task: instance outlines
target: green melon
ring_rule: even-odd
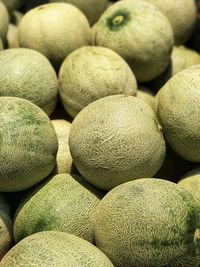
[[[94,0],[89,0],[85,1],[81,0],[63,0],[65,1],[59,0],[50,0],[50,2],[63,2],[72,4],[79,8],[86,16],[91,25],[95,23],[103,12],[106,9],[108,0],[102,0],[98,1]]]
[[[7,48],[19,48],[18,32],[18,30],[17,26],[11,23],[10,22],[8,29],[7,36],[6,40],[7,38]]]
[[[181,71],[171,78],[160,90],[157,95],[157,108],[158,118],[163,128],[164,133],[167,140],[169,144],[176,153],[187,160],[196,162],[200,162],[200,137],[199,133],[200,129],[199,127],[200,123],[200,111],[199,107],[200,103],[200,64]]]
[[[116,267],[131,267],[135,266],[140,267],[159,267],[163,266],[168,267],[196,267],[200,262],[200,257],[199,252],[200,248],[199,241],[199,216],[200,208],[190,194],[173,183],[165,180],[150,178],[143,178],[120,185],[107,193],[98,206],[94,218],[95,238],[96,246],[106,254]]]
[[[193,50],[183,46],[174,46],[171,57],[172,59],[172,74],[174,75],[178,72],[184,69],[191,67],[191,66],[200,64],[200,54],[197,52]]]
[[[15,241],[18,242],[25,237],[37,232],[51,230],[61,231],[76,235],[91,242],[94,242],[94,234],[92,213],[93,214],[102,197],[101,193],[90,185],[86,183],[84,179],[78,176],[74,177],[68,174],[59,174],[50,179],[42,185],[39,189],[35,191],[25,199],[19,207],[15,215],[13,231]]]
[[[57,70],[66,56],[74,50],[80,47],[91,44],[91,30],[88,22],[85,16],[79,9],[74,6],[70,4],[64,3],[53,3],[51,4],[46,4],[32,9],[25,14],[21,20],[19,26],[19,42],[21,47],[30,48],[42,53],[49,59]]]
[[[36,233],[24,239],[12,248],[4,257],[1,262],[1,267],[14,267],[18,266],[29,267],[33,267],[37,266],[42,267],[97,267],[114,267],[110,260],[97,248],[93,245],[87,241],[73,235],[61,232],[53,231],[46,231],[44,232]]]
[[[55,129],[58,139],[58,149],[56,163],[55,173],[71,173],[73,161],[71,155],[68,142],[69,136],[69,132],[71,127],[71,123],[65,120],[61,119],[56,119],[58,120],[52,120],[52,123]]]
[[[1,38],[3,43],[5,42],[8,29],[9,20],[9,16],[6,8],[4,4],[0,1],[0,40]]]
[[[200,168],[198,167],[186,173],[177,184],[186,190],[193,195],[193,196],[200,205]]]
[[[56,133],[50,120],[46,114],[38,107],[29,101],[20,98],[12,97],[0,97],[0,120],[1,124],[0,131],[0,150],[1,154],[0,163],[0,191],[4,192],[15,191],[19,191],[30,187],[47,177],[54,167],[55,163],[58,144]]]
[[[92,27],[93,37],[93,42],[95,45],[108,47],[114,50],[126,60],[132,68],[138,82],[146,82],[152,80],[164,71],[168,66],[174,41],[173,32],[170,23],[160,10],[153,5],[143,1],[125,0],[124,1],[120,1],[110,6],[102,15],[96,24]]]
[[[23,98],[28,100],[32,102],[41,108],[49,115],[52,113],[56,105],[57,100],[58,86],[58,80],[55,71],[48,60],[41,54],[31,49],[21,48],[15,48],[9,49],[0,52],[0,96],[13,96]]]
[[[99,188],[105,190],[109,190],[122,183],[138,178],[153,176],[159,169],[163,162],[165,154],[165,142],[163,137],[162,130],[157,120],[156,115],[151,108],[142,100],[132,96],[115,95],[117,96],[109,96],[95,101],[82,110],[73,121],[70,131],[69,140],[70,151],[75,165],[83,177],[89,182]]]
[[[129,95],[136,95],[137,85],[135,77],[132,71],[126,62],[115,52],[110,49],[102,47],[97,47],[87,46],[78,49],[73,52],[66,58],[61,67],[59,73],[60,90],[59,91],[63,105],[69,114],[74,117],[86,106],[92,102],[103,97],[110,95],[122,94]]]
[[[6,200],[0,192],[0,262],[2,258],[7,252],[10,248],[12,243],[12,222],[10,216],[10,209],[9,205]]]

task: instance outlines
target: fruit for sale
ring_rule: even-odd
[[[69,138],[69,144],[72,157],[75,165],[82,176],[89,182],[99,188],[105,190],[109,190],[122,183],[139,178],[148,177],[152,177],[160,168],[163,162],[165,155],[165,142],[163,136],[161,127],[157,120],[155,112],[141,99],[131,96],[116,95],[102,98],[90,104],[79,113],[72,123]]]
[[[119,94],[130,95],[136,95],[137,85],[135,77],[132,71],[126,62],[115,52],[110,49],[102,47],[97,47],[88,46],[77,49],[66,58],[61,67],[59,72],[60,94],[63,105],[68,113],[73,117],[74,117],[87,105],[96,100],[106,96]]]

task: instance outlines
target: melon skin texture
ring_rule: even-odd
[[[126,62],[115,52],[110,49],[102,47],[97,47],[88,46],[77,49],[66,58],[61,67],[59,73],[60,90],[59,91],[63,105],[68,113],[74,118],[85,106],[96,100],[106,96],[119,94],[132,95],[136,95],[137,89],[137,83],[134,74]]]
[[[11,96],[23,98],[28,100],[32,102],[38,106],[42,109],[49,115],[52,113],[55,108],[57,102],[58,88],[58,80],[55,71],[49,61],[41,54],[31,49],[23,48],[14,48],[12,49],[6,49],[0,53],[0,96]]]
[[[62,62],[69,53],[78,48],[87,45],[91,44],[91,30],[88,22],[85,16],[79,9],[74,6],[70,4],[64,3],[54,3],[50,4],[46,4],[35,8],[26,13],[19,23],[19,40],[20,46],[33,49],[45,55],[51,62],[56,69],[60,69],[59,68]]]
[[[9,20],[9,16],[6,8],[4,4],[0,1],[0,40],[1,38],[3,43],[5,42],[8,29]]]
[[[19,206],[15,215],[13,230],[15,242],[18,242],[25,237],[37,232],[51,230],[63,231],[80,237],[87,240],[92,243],[94,242],[93,214],[102,197],[102,193],[85,182],[83,178],[78,176],[74,177],[68,174],[61,174],[54,176],[46,182],[37,190],[27,197]]]
[[[113,49],[127,61],[131,67],[135,75],[138,82],[146,82],[152,80],[164,71],[168,66],[174,41],[173,32],[170,23],[160,10],[153,5],[143,1],[126,0],[120,1],[114,4],[105,11],[92,29],[93,39],[93,44],[100,46],[104,46]]]
[[[24,239],[12,248],[4,257],[1,262],[1,267],[14,267],[18,266],[29,267],[33,267],[37,266],[44,267],[56,267],[54,266],[64,267],[114,267],[110,260],[97,248],[93,245],[87,241],[73,235],[62,232],[54,231],[46,231],[34,234]]]
[[[172,59],[172,74],[174,75],[180,71],[184,69],[188,68],[194,65],[199,65],[200,63],[200,54],[197,52],[193,50],[183,46],[174,46],[171,57]]]
[[[70,151],[68,142],[70,129],[71,127],[71,123],[65,120],[60,120],[56,119],[58,120],[53,120],[51,121],[55,129],[58,139],[58,150],[57,155],[55,172],[53,173],[59,173],[57,174],[64,173],[71,173],[72,169],[73,162],[72,157]]]
[[[200,115],[199,104],[200,106],[200,78],[199,74],[200,68],[200,64],[181,71],[171,78],[160,90],[157,95],[157,113],[159,121],[163,128],[166,139],[173,150],[179,155],[187,160],[196,162],[200,162],[200,137],[199,133]]]
[[[199,204],[200,204],[200,167],[198,167],[186,173],[181,179],[178,183],[178,185],[186,190],[190,193],[192,194],[192,195]]]
[[[20,98],[12,97],[0,97],[0,120],[1,124],[0,131],[0,151],[1,155],[0,162],[0,192],[7,192],[20,191],[29,188],[47,177],[54,167],[56,159],[56,155],[58,147],[58,140],[54,129],[48,116],[38,107],[29,101]]]
[[[181,189],[175,184],[166,180],[149,178],[143,178],[120,185],[109,192],[101,201],[96,210],[94,226],[95,230],[95,240],[96,246],[106,254],[116,267],[131,267],[135,266],[140,267],[158,267],[162,266],[171,267],[196,267],[200,261],[200,257],[196,251],[199,250],[199,242],[196,243],[197,231],[196,217],[199,213],[199,207],[189,193]]]
[[[165,156],[165,143],[160,125],[158,123],[156,115],[148,105],[143,101],[135,97],[131,96],[115,95],[117,96],[109,96],[98,100],[92,103],[82,110],[73,121],[70,131],[69,140],[70,151],[75,165],[82,176],[89,182],[100,189],[109,190],[118,185],[125,182],[146,176],[152,176],[158,171],[162,164]]]
[[[146,1],[152,4],[153,4],[161,10],[168,19],[172,27],[174,33],[175,43],[176,44],[178,45],[183,44],[187,42],[191,36],[194,30],[195,25],[197,20],[197,9],[195,0],[144,0]]]
[[[108,0],[102,0],[98,1],[94,0],[89,0],[85,1],[81,0],[63,0],[65,1],[57,0],[50,0],[50,2],[63,2],[72,4],[79,8],[86,16],[91,25],[92,25],[98,20],[100,16],[103,12],[106,9]]]

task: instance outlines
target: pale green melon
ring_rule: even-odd
[[[174,33],[175,41],[177,45],[186,43],[191,36],[193,32],[197,19],[197,9],[195,0],[144,0],[158,7],[164,14],[168,19],[172,27]]]
[[[74,6],[70,4],[64,3],[52,3],[36,7],[25,14],[21,20],[19,26],[19,42],[21,47],[30,48],[42,53],[49,59],[56,69],[58,69],[65,58],[69,53],[78,48],[87,45],[91,44],[91,30],[88,22],[85,16],[79,9]]]
[[[20,8],[23,4],[25,0],[1,0],[8,9],[12,10]]]
[[[1,193],[0,194],[0,262],[2,258],[7,252],[10,248],[12,243],[12,222],[10,216],[10,208],[8,203]]]
[[[198,252],[200,248],[199,241],[199,225],[197,220],[200,210],[200,208],[190,194],[173,183],[162,179],[145,178],[122,184],[107,193],[98,206],[94,216],[95,240],[96,246],[106,254],[116,267],[131,267],[135,266],[140,267],[159,267],[163,266],[168,267],[196,267],[200,262],[200,256]]]
[[[82,0],[50,0],[50,2],[63,2],[72,4],[79,8],[86,16],[89,21],[91,25],[95,23],[103,12],[106,9],[108,0],[86,0],[88,1]]]
[[[18,242],[25,237],[37,232],[49,230],[54,230],[61,231],[76,235],[91,242],[94,242],[94,237],[93,220],[92,216],[103,195],[95,188],[85,182],[83,178],[78,176],[74,177],[68,174],[59,174],[50,179],[42,185],[39,189],[35,191],[25,199],[19,207],[15,215],[13,231],[15,241]]]
[[[96,24],[92,27],[93,37],[93,42],[95,45],[108,47],[114,50],[126,60],[130,65],[136,77],[137,81],[142,82],[146,82],[152,80],[164,71],[168,66],[174,41],[173,32],[170,23],[160,10],[153,5],[143,1],[127,0],[120,1],[110,6],[102,15]]]
[[[63,105],[68,113],[73,117],[74,117],[87,105],[96,100],[106,96],[119,94],[132,95],[136,95],[137,85],[135,77],[132,71],[126,62],[115,52],[110,49],[102,47],[97,47],[87,46],[78,49],[73,52],[66,58],[61,67],[59,73],[60,90],[59,91]]]
[[[19,46],[18,33],[18,29],[16,25],[10,23],[8,29],[7,36],[6,40],[7,38],[7,47],[10,48],[18,48]]]
[[[171,57],[172,59],[172,74],[174,75],[178,72],[184,69],[191,67],[191,66],[200,64],[200,54],[197,52],[193,50],[183,46],[174,46]]]
[[[199,76],[200,68],[200,64],[186,69],[179,72],[168,81],[160,90],[157,95],[157,112],[160,123],[162,125],[165,136],[169,144],[176,153],[187,160],[196,162],[200,162],[200,133],[199,135],[200,129],[199,127],[200,123],[200,74]]]
[[[99,188],[105,190],[109,190],[122,183],[139,178],[153,176],[160,168],[163,162],[165,154],[165,142],[163,137],[162,130],[157,120],[156,115],[151,108],[142,100],[132,96],[115,95],[102,98],[90,104],[79,113],[72,123],[69,138],[69,144],[72,157],[75,165],[82,176],[89,182]]]
[[[69,132],[71,127],[71,123],[65,120],[61,119],[60,120],[56,119],[58,120],[52,120],[52,123],[55,129],[58,139],[58,149],[56,163],[55,173],[71,173],[73,161],[71,155],[68,142],[69,136]]]
[[[0,150],[1,154],[0,161],[0,192],[19,191],[30,187],[37,183],[49,175],[49,174],[53,169],[55,164],[58,145],[57,136],[49,118],[41,109],[29,101],[20,98],[12,97],[0,97],[0,120],[1,124],[0,131]]]
[[[200,205],[200,169],[199,167],[194,169],[193,170],[186,173],[181,179],[177,184],[186,190],[190,193],[192,194],[192,195]]]
[[[48,60],[41,54],[31,49],[19,48],[15,48],[9,49],[0,52],[0,96],[13,96],[23,98],[28,100],[32,102],[41,108],[49,115],[52,113],[56,105],[57,100],[58,86],[58,80],[55,71]]]
[[[145,102],[152,108],[155,113],[157,108],[156,106],[157,105],[156,103],[156,99],[152,91],[147,88],[144,86],[139,85],[138,88],[137,93],[137,97],[141,99]]]
[[[45,231],[30,236],[24,239],[12,248],[4,257],[0,263],[1,267],[15,267],[19,266],[28,267],[92,267],[114,267],[110,260],[97,248],[93,245],[87,241],[73,235],[61,232],[53,231]]]
[[[9,20],[9,16],[6,8],[4,4],[0,1],[0,39],[2,39],[3,43],[5,42],[8,29]]]

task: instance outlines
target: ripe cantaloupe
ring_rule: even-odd
[[[103,12],[106,9],[108,0],[87,0],[88,1],[80,0],[50,0],[50,2],[63,2],[72,4],[79,8],[86,16],[91,25],[95,23]]]
[[[71,155],[68,142],[69,136],[69,132],[71,127],[71,123],[65,120],[61,119],[62,120],[52,120],[52,123],[55,129],[58,139],[58,150],[57,154],[55,170],[54,173],[71,173],[73,161]]]
[[[24,239],[12,248],[4,257],[0,263],[1,267],[15,267],[19,266],[28,267],[36,267],[34,266],[43,267],[98,267],[114,267],[110,260],[96,247],[87,241],[73,235],[62,232],[52,231],[46,231],[44,232],[36,233]]]
[[[135,266],[140,267],[159,267],[163,266],[170,267],[196,267],[200,262],[200,256],[198,252],[200,248],[199,241],[199,217],[200,207],[188,192],[182,189],[174,183],[162,179],[144,178],[122,184],[112,190],[103,198],[98,206],[94,215],[95,240],[96,246],[108,256],[115,266],[120,267],[131,267]]]
[[[153,4],[161,10],[168,19],[172,27],[174,34],[175,39],[175,43],[178,45],[186,43],[191,36],[193,32],[195,25],[197,21],[197,9],[195,0],[144,0],[146,1],[152,4]]]
[[[0,130],[0,146],[1,150],[0,165],[0,192],[7,192],[18,191],[29,188],[43,179],[48,176],[53,169],[55,164],[58,145],[57,136],[49,118],[41,109],[29,101],[20,98],[12,97],[0,97],[0,121],[1,125]]]
[[[172,74],[174,75],[178,72],[184,69],[191,67],[191,66],[200,64],[200,54],[197,52],[193,50],[183,46],[174,46],[171,57],[172,59]]]
[[[69,140],[70,151],[75,165],[82,176],[89,182],[99,188],[105,190],[109,190],[118,185],[125,182],[146,176],[153,176],[160,168],[163,162],[165,154],[165,142],[163,137],[162,130],[157,120],[156,115],[151,108],[142,100],[132,96],[115,95],[106,97],[95,101],[82,110],[73,121],[70,131]]]
[[[19,46],[18,34],[18,30],[17,26],[11,23],[10,22],[8,29],[7,36],[6,41],[7,39],[7,48],[18,48]]]
[[[14,48],[12,49],[6,49],[0,53],[0,96],[13,96],[23,98],[28,100],[32,102],[38,106],[42,109],[49,115],[52,113],[56,105],[57,100],[58,88],[58,80],[55,71],[48,60],[41,54],[31,49],[21,48]]]
[[[9,205],[6,200],[2,194],[0,194],[0,262],[2,258],[7,252],[10,248],[12,243],[12,222],[10,216],[10,209]]]
[[[3,43],[5,42],[8,29],[9,20],[9,16],[6,8],[4,4],[0,1],[0,40],[1,38]]]
[[[157,112],[160,123],[162,125],[165,136],[169,144],[176,153],[187,160],[196,162],[200,162],[200,133],[199,135],[200,129],[199,127],[200,123],[200,74],[199,76],[200,68],[200,64],[186,69],[179,72],[168,81],[160,90],[157,95]]]
[[[177,184],[186,190],[190,193],[192,194],[192,195],[195,199],[200,205],[200,168],[198,167],[186,173]]]
[[[170,23],[160,10],[153,5],[144,1],[124,0],[125,1],[120,1],[114,4],[105,11],[92,29],[93,35],[93,42],[95,45],[108,47],[114,50],[126,60],[132,68],[138,82],[146,82],[152,80],[164,71],[168,66],[174,41],[173,32]]]
[[[15,215],[13,230],[15,242],[18,242],[25,237],[37,232],[51,230],[61,231],[73,234],[92,242],[94,241],[94,237],[93,220],[92,216],[103,195],[98,190],[87,183],[83,178],[78,176],[74,177],[68,174],[59,174],[54,176],[42,185],[39,189],[35,191],[25,199],[19,207]]]
[[[103,97],[110,95],[122,94],[129,95],[136,95],[137,85],[135,77],[132,71],[126,62],[115,52],[108,48],[91,46],[87,46],[78,49],[73,52],[66,58],[61,67],[59,73],[60,90],[59,91],[63,105],[68,113],[73,117],[74,117],[86,106],[92,102]]]
[[[70,4],[64,3],[52,3],[36,7],[25,14],[21,20],[19,26],[19,42],[21,47],[31,48],[40,52],[46,56],[51,62],[56,69],[58,69],[65,58],[69,53],[78,48],[82,46],[89,45],[91,42],[91,30],[88,22],[85,16],[79,9],[74,6]]]

